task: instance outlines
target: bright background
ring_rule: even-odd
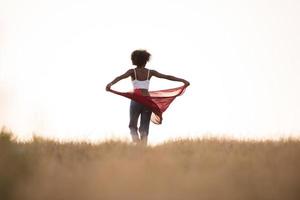
[[[162,126],[150,125],[150,142],[154,144],[173,138],[182,137],[227,136],[238,138],[275,138],[291,136],[300,137],[300,13],[300,0],[212,0],[208,1],[192,0],[48,0],[1,0],[0,8],[0,126],[6,126],[16,133],[20,139],[26,139],[35,134],[57,139],[98,141],[110,138],[118,138],[129,139],[128,121],[129,117],[129,100],[106,92],[105,85],[118,75],[131,68],[130,55],[134,49],[147,49],[153,56],[147,67],[158,71],[187,79],[192,83],[184,95],[176,99],[164,115],[164,120]],[[153,78],[151,85],[152,89],[172,87],[179,84]],[[125,90],[130,88],[130,80],[128,79],[115,86]]]

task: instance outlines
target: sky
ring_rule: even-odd
[[[1,0],[0,5],[0,126],[5,126],[14,132],[19,139],[29,139],[33,134],[61,140],[77,140],[100,141],[104,139],[129,139],[129,100],[105,91],[105,85],[115,77],[133,67],[130,60],[130,53],[136,49],[147,49],[152,55],[148,68],[189,80],[191,84],[184,94],[176,99],[165,113],[162,126],[151,124],[150,129],[149,142],[153,144],[176,138],[217,137],[225,137],[253,139],[272,139],[300,136],[300,56],[300,2],[296,0],[213,0],[209,1],[193,0],[109,0],[26,0]],[[172,88],[181,84],[153,78],[150,84],[150,89]],[[115,88],[125,91],[131,89],[130,79],[126,79],[116,84]]]

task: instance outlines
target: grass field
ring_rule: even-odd
[[[153,147],[144,147],[116,141],[109,141],[94,145],[86,143],[60,143],[35,137],[31,142],[21,143],[14,140],[10,134],[3,131],[0,135],[0,200],[16,199],[21,200],[94,200],[111,199],[170,200],[200,199],[207,200],[213,199],[226,200],[254,200],[258,199],[275,200],[300,200],[300,140],[265,141],[239,141],[227,139],[208,139],[172,141]]]

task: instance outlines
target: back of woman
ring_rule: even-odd
[[[149,90],[150,80],[152,76],[169,80],[183,82],[185,87],[189,86],[189,82],[183,79],[168,75],[163,74],[156,71],[145,68],[146,65],[150,58],[151,54],[144,50],[134,50],[131,55],[132,64],[136,66],[136,67],[129,70],[123,74],[117,77],[110,83],[106,87],[106,91],[111,91],[111,86],[119,81],[128,77],[131,77],[131,79],[135,95],[139,96],[139,99],[149,97]],[[130,116],[129,127],[131,136],[134,143],[141,143],[145,145],[147,144],[151,114],[157,110],[158,106],[152,101],[148,104],[145,102],[149,103],[149,99],[146,101],[142,101],[138,102],[133,99],[130,94],[122,94],[125,96],[132,99],[130,104]],[[162,118],[162,111],[158,110],[158,114],[160,114],[158,122],[161,122]],[[140,117],[140,125],[138,128],[138,120]],[[155,110],[151,110],[154,108],[149,105],[152,105],[154,104]],[[120,92],[116,94],[121,94]]]

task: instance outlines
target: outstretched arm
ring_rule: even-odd
[[[132,72],[132,69],[129,70],[123,74],[117,77],[111,82],[108,84],[107,83],[106,89],[107,91],[110,90],[110,87],[119,81],[128,77],[131,76]]]
[[[183,82],[185,85],[186,86],[190,85],[190,83],[184,79],[173,76],[160,73],[154,70],[151,70],[152,77],[153,76],[160,78],[167,79],[167,80],[176,81]]]

